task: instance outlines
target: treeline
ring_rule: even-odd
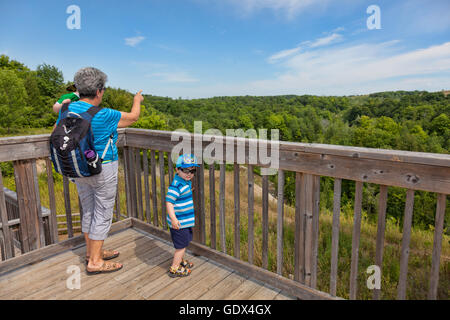
[[[227,129],[279,129],[280,140],[296,142],[315,143],[439,153],[449,154],[450,150],[450,96],[445,96],[443,92],[416,91],[412,92],[398,91],[377,93],[363,96],[336,97],[302,96],[276,96],[256,97],[252,96],[234,97],[218,97],[206,99],[183,100],[151,96],[146,96],[144,100],[166,116],[169,129],[185,128],[192,132],[195,121],[202,121],[202,129],[218,128],[225,136]],[[415,191],[413,225],[425,229],[433,228],[436,205],[436,193]],[[402,188],[388,187],[387,217],[401,228],[403,219],[406,196],[406,190]],[[379,185],[364,184],[363,195],[363,215],[375,223],[377,218]],[[321,209],[333,210],[333,178],[321,177]],[[355,182],[344,180],[342,186],[342,196],[341,207],[347,212],[352,213],[355,191]],[[287,171],[284,193],[286,199],[292,206],[295,202],[295,174]],[[445,226],[446,234],[450,234],[450,217],[446,215]],[[276,189],[277,176],[269,176]],[[450,201],[447,201],[447,213],[450,209]]]
[[[193,132],[195,121],[202,121],[202,131],[212,128],[218,129],[225,135],[227,129],[279,129],[280,140],[296,142],[317,143],[450,154],[450,95],[445,96],[443,92],[407,91],[397,91],[345,97],[304,95],[219,97],[187,100],[145,95],[140,119],[132,127],[162,130],[172,130],[183,128]],[[58,116],[52,112],[52,105],[65,91],[66,85],[62,73],[58,68],[44,63],[33,70],[2,54],[0,58],[0,134],[13,133],[19,128],[40,128],[51,127]],[[428,228],[434,224],[435,194],[416,191],[413,221],[414,225]],[[108,87],[104,95],[102,106],[129,112],[133,101],[133,94],[125,90]],[[406,190],[399,188],[389,188],[387,216],[402,224]],[[370,219],[376,221],[378,186],[365,184],[363,209]],[[331,209],[333,195],[332,178],[322,178],[321,191],[321,203],[324,208]],[[354,182],[344,180],[342,192],[342,208],[352,207],[354,196]],[[288,202],[294,203],[294,174],[287,172],[286,177],[285,196]],[[446,233],[450,234],[449,218],[447,214]],[[271,176],[271,181],[276,182],[276,176]],[[446,202],[450,209],[450,201]]]

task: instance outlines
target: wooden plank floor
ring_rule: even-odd
[[[0,277],[0,299],[35,299],[39,300],[80,299],[98,300],[113,299],[174,299],[178,300],[187,299],[194,300],[241,299],[246,300],[259,299],[263,300],[280,299],[294,299],[277,289],[270,287],[247,276],[239,274],[226,267],[200,256],[193,256],[187,253],[187,258],[195,264],[191,276],[182,278],[171,278],[166,274],[171,263],[174,250],[171,244],[132,228],[130,228],[110,236],[105,242],[105,248],[119,250],[121,254],[116,260],[124,264],[124,268],[117,272],[94,275],[90,276],[86,274],[84,262],[85,250],[84,245],[62,253],[40,262],[11,272]],[[80,273],[80,289],[71,290],[67,288],[67,279],[72,275],[66,271],[69,266],[79,267]]]

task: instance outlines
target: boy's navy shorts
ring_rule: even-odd
[[[192,226],[187,228],[177,229],[169,228],[173,244],[176,250],[177,249],[182,249],[187,247],[192,240],[193,236]]]

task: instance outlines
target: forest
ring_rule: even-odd
[[[182,128],[193,132],[194,121],[202,121],[202,129],[217,128],[224,134],[226,129],[279,129],[280,140],[293,142],[316,143],[449,154],[450,150],[450,97],[447,92],[405,91],[393,91],[354,96],[323,96],[301,95],[263,96],[228,96],[198,99],[176,99],[145,94],[140,118],[132,127],[171,131]],[[62,71],[58,67],[44,63],[32,70],[23,64],[5,55],[0,55],[0,135],[26,135],[41,129],[49,133],[58,116],[52,112],[52,105],[67,90]],[[423,229],[433,228],[436,203],[436,195],[428,192],[415,192],[413,226]],[[123,89],[107,87],[101,106],[129,112],[133,101],[133,93]],[[389,187],[387,216],[401,227],[406,191],[400,188]],[[369,220],[376,222],[378,185],[365,184],[363,210]],[[331,178],[321,177],[321,208],[332,209],[333,182]],[[343,180],[342,207],[351,206],[354,198],[354,183]],[[286,173],[285,195],[288,203],[292,204],[294,200],[294,174],[290,172]],[[2,175],[13,175],[12,166],[8,163],[1,163]],[[444,229],[446,234],[450,235],[450,220],[447,214]],[[271,176],[271,181],[276,182],[276,176]],[[447,211],[450,207],[447,200]]]

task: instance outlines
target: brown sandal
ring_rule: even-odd
[[[116,253],[113,252],[116,250],[103,250],[103,254],[102,259],[105,260],[109,260],[118,257],[120,254],[120,252]],[[86,265],[87,265],[89,261],[89,257],[86,257],[85,260]]]
[[[101,273],[105,273],[114,272],[119,270],[124,266],[116,262],[110,262],[104,261],[103,265],[98,269],[96,270],[88,270],[88,267],[86,267],[86,271],[88,275],[92,275]]]

